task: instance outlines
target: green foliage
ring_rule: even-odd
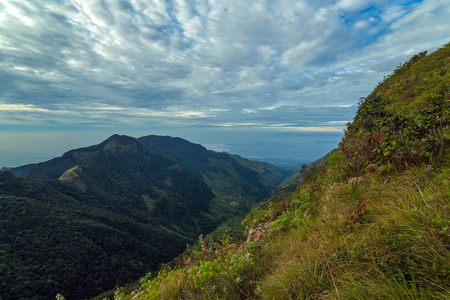
[[[379,174],[383,176],[391,175],[397,173],[398,170],[397,169],[394,164],[387,164],[380,166],[378,170]]]
[[[6,299],[16,299],[33,296],[37,299],[49,299],[60,293],[71,299],[94,296],[119,284],[123,285],[138,278],[149,271],[155,272],[161,263],[169,261],[184,250],[186,243],[194,241],[199,234],[213,231],[219,224],[224,223],[219,229],[230,228],[239,236],[243,228],[239,226],[240,220],[254,203],[260,200],[283,179],[283,171],[264,163],[250,161],[237,156],[209,151],[202,147],[177,138],[163,137],[147,137],[136,139],[125,136],[114,135],[98,145],[69,151],[61,157],[37,165],[20,176],[30,179],[50,180],[45,183],[18,179],[12,177],[0,183],[18,187],[10,190],[0,189],[0,213],[3,218],[0,222],[1,251],[0,255],[1,271],[7,274],[0,279],[0,296]],[[221,242],[228,243],[232,241],[226,238]]]
[[[393,163],[400,167],[404,167],[408,164],[416,164],[425,161],[439,163],[443,155],[445,135],[445,130],[450,124],[450,104],[449,100],[450,74],[449,67],[450,43],[434,53],[427,55],[423,53],[415,56],[388,77],[368,96],[362,99],[356,116],[353,122],[349,124],[344,138],[340,146],[341,151],[346,158],[355,175],[362,174],[365,166],[370,163]]]
[[[363,173],[364,169],[368,164],[377,161],[376,153],[376,149],[379,149],[385,139],[384,134],[379,131],[375,132],[359,131],[353,135],[346,135],[343,139],[340,145],[340,149],[342,154],[346,159],[348,166],[351,170],[353,174],[359,174]]]
[[[294,227],[298,227],[302,226],[303,227],[307,226],[311,223],[311,219],[305,213],[303,209],[299,208],[290,213],[286,213],[277,218],[277,220],[270,225],[270,231],[274,232],[278,232]],[[310,203],[311,206],[314,206],[314,203]]]
[[[188,278],[192,283],[196,289],[205,290],[205,286],[208,282],[209,286],[213,282],[221,280],[222,281],[224,280],[239,286],[242,282],[242,278],[245,274],[245,272],[251,271],[253,260],[251,257],[246,258],[239,253],[233,255],[230,251],[224,259],[220,256],[211,261],[200,261],[199,265],[193,268],[188,271],[189,276]]]
[[[426,133],[422,126],[419,126],[418,122],[412,118],[406,115],[393,114],[379,123],[382,128],[384,135],[381,145],[377,145],[376,149],[373,151],[378,154],[375,161],[382,162],[396,162],[399,166],[403,162],[413,162],[417,157],[417,151],[420,151],[421,141],[426,137]]]
[[[157,268],[159,264],[170,259],[183,250],[187,239],[164,231],[157,226],[141,223],[122,215],[112,213],[100,208],[80,202],[58,191],[47,183],[18,179],[9,173],[0,172],[0,265],[1,275],[0,294],[3,299],[18,299],[22,298],[49,299],[60,293],[72,299],[80,299],[98,294],[105,290],[138,278],[147,270]],[[160,245],[162,249],[155,249],[153,245]]]
[[[171,269],[170,267],[166,265],[162,265],[162,266],[156,277],[157,278],[152,279],[142,280],[142,287],[146,289],[147,293],[146,298],[149,299],[156,299],[161,296],[160,287],[168,282],[171,276],[177,276],[180,272],[180,268]],[[124,297],[123,293],[121,296]]]
[[[180,138],[176,138],[157,136],[146,136],[138,139],[139,143],[154,153],[164,156],[175,162],[183,169],[188,171],[203,181],[218,195],[230,205],[230,203],[239,204],[234,211],[234,216],[239,215],[243,217],[249,212],[252,206],[263,198],[285,178],[289,173],[289,171],[264,163],[248,160],[238,156],[225,153],[218,153],[208,150],[202,146],[194,144]]]
[[[247,216],[242,222],[243,226],[248,229],[253,228],[262,223],[269,220],[269,216],[271,215],[269,209],[266,210],[262,209],[258,209],[251,211]]]
[[[380,131],[379,121],[384,119],[390,115],[390,112],[386,109],[390,102],[386,99],[377,95],[375,96],[370,96],[366,98],[361,98],[359,103],[359,107],[356,115],[352,123],[348,124],[346,131],[346,135],[353,135],[360,131],[364,131],[370,133]]]
[[[326,163],[327,177],[329,182],[341,182],[347,179],[351,176],[351,170],[350,166],[341,151],[336,151],[328,157],[327,164]]]
[[[204,237],[200,235],[198,245],[189,248],[181,260],[179,260],[175,268],[171,268],[165,265],[161,269],[156,277],[152,279],[144,280],[142,284],[141,289],[128,296],[118,291],[115,299],[128,299],[132,296],[136,295],[141,299],[177,299],[183,297],[202,298],[211,299],[215,298],[232,299],[246,299],[251,295],[253,288],[252,280],[255,273],[259,273],[250,254],[246,251],[228,247],[228,241],[224,240],[216,242],[209,236]]]

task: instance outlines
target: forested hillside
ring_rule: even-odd
[[[163,266],[159,273],[142,279],[140,287],[131,292],[119,289],[115,292],[115,299],[392,299],[450,299],[450,291],[450,43],[432,54],[420,53],[398,68],[381,82],[370,95],[361,99],[358,111],[352,123],[348,124],[345,135],[337,151],[328,156],[325,166],[305,175],[302,183],[293,193],[282,195],[279,202],[272,202],[267,208],[252,211],[243,222],[247,228],[247,239],[234,243],[226,236],[219,240],[203,237],[180,258],[173,267]]]
[[[79,299],[100,293],[118,283],[124,283],[170,259],[184,249],[184,244],[190,240],[186,237],[175,235],[160,228],[157,222],[139,222],[132,218],[119,213],[115,213],[78,200],[59,191],[47,183],[15,178],[10,172],[0,172],[0,278],[0,299],[52,299],[59,291],[74,299]]]
[[[53,299],[59,292],[69,299],[83,299],[97,295],[117,285],[123,285],[139,278],[148,272],[157,270],[160,264],[171,260],[202,234],[211,232],[224,222],[244,216],[251,206],[264,198],[283,178],[283,173],[267,164],[249,161],[236,156],[216,153],[184,140],[161,136],[157,145],[171,144],[166,150],[156,153],[137,139],[126,136],[114,135],[100,144],[67,152],[61,157],[26,168],[16,168],[22,178],[18,178],[8,171],[0,172],[0,299]],[[171,159],[170,151],[183,154],[179,162]],[[240,195],[237,200],[224,196],[225,190],[231,195]],[[204,152],[206,161],[201,163],[196,160]],[[221,186],[210,182],[222,182]]]

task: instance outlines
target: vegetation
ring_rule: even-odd
[[[223,223],[239,218],[251,204],[263,198],[266,190],[273,188],[280,182],[283,174],[266,164],[248,161],[238,157],[211,152],[202,147],[182,140],[162,136],[160,141],[176,141],[171,150],[182,144],[186,162],[191,162],[191,167],[201,166],[196,157],[205,152],[209,161],[205,162],[209,180],[203,180],[203,173],[193,173],[186,170],[184,166],[169,158],[155,153],[136,139],[124,136],[115,135],[98,145],[70,151],[61,157],[42,163],[14,170],[23,178],[17,178],[5,170],[0,173],[0,299],[52,299],[59,293],[70,299],[83,299],[97,295],[117,285],[123,285],[159,268],[160,264],[171,260],[180,253],[201,234],[210,232]],[[229,197],[219,195],[222,190],[216,184],[212,190],[207,183],[220,181],[226,176],[222,183],[231,194],[239,194],[241,199],[232,203]],[[256,178],[247,179],[251,175]]]
[[[0,285],[0,294],[2,299],[53,299],[57,293],[61,293],[73,299],[82,299],[91,295],[99,294],[107,288],[111,288],[117,284],[125,284],[132,278],[137,278],[145,274],[146,270],[155,268],[163,262],[169,260],[184,248],[184,244],[190,240],[166,232],[151,224],[140,223],[128,217],[105,210],[76,200],[58,191],[47,183],[18,179],[8,172],[0,172]]]
[[[243,222],[248,231],[247,239],[232,243],[227,236],[216,241],[201,236],[198,245],[189,249],[174,267],[164,266],[158,274],[150,274],[141,280],[141,287],[133,291],[116,290],[115,299],[450,299],[450,178],[449,81],[450,43],[433,54],[420,53],[387,77],[367,98],[362,99],[355,119],[348,127],[338,150],[328,156],[326,166],[319,168],[303,177],[303,184],[290,194],[280,194],[280,202],[272,202],[251,212]]]
[[[391,76],[386,77],[382,83],[366,98],[362,98],[359,109],[353,123],[349,124],[346,135],[341,145],[341,150],[344,156],[350,161],[352,171],[356,174],[364,172],[361,168],[371,162],[392,163],[401,168],[407,167],[408,164],[421,162],[436,163],[442,158],[444,147],[444,131],[450,124],[450,44],[427,56],[425,52],[416,55],[403,65],[398,67]]]
[[[202,146],[190,143],[180,138],[175,138],[156,136],[146,136],[138,139],[141,144],[154,153],[159,154],[172,160],[179,164],[181,168],[190,172],[195,176],[205,182],[217,196],[227,203],[233,203],[232,207],[228,206],[225,210],[221,206],[221,211],[229,212],[231,208],[233,216],[237,213],[243,217],[252,208],[254,204],[259,202],[269,193],[286,177],[292,173],[288,170],[281,168],[272,166],[266,163],[256,162],[223,152],[219,153],[213,151],[209,151]],[[226,214],[224,219],[229,219]]]

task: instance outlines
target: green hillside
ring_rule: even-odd
[[[146,147],[151,151],[166,157],[178,163],[183,169],[187,170],[201,179],[219,196],[228,202],[236,202],[239,206],[239,211],[246,212],[257,202],[264,198],[278,184],[286,177],[292,173],[290,171],[261,162],[253,161],[223,152],[221,153],[210,151],[200,145],[194,145],[187,141],[180,138],[176,138],[156,136],[146,136],[138,139],[140,143]]]
[[[57,293],[62,293],[73,299],[82,299],[99,293],[118,284],[124,284],[143,275],[149,270],[170,259],[184,249],[184,245],[189,239],[161,229],[157,222],[149,223],[139,222],[122,214],[109,211],[77,200],[59,191],[47,183],[15,178],[10,172],[0,172],[0,298],[5,300],[10,299],[53,299]]]
[[[21,178],[17,178],[10,172],[0,172],[0,299],[52,299],[59,292],[69,299],[83,299],[97,295],[115,286],[129,283],[151,271],[157,270],[160,264],[171,260],[186,248],[186,244],[195,241],[199,235],[211,232],[224,223],[241,218],[250,210],[251,205],[259,201],[283,179],[283,173],[264,163],[252,162],[239,157],[208,151],[201,146],[183,140],[164,149],[168,152],[183,153],[176,157],[177,161],[154,152],[139,140],[126,136],[114,135],[98,145],[72,150],[57,158],[25,168],[17,168]],[[240,195],[239,200],[225,196],[225,190],[216,185],[209,186],[211,182],[221,182],[230,195]],[[169,143],[181,140],[162,136],[159,144]],[[204,152],[209,156],[204,168],[198,157]]]
[[[252,211],[244,221],[248,231],[247,239],[234,244],[225,236],[218,240],[201,236],[198,245],[190,248],[174,267],[163,266],[158,274],[141,279],[141,286],[133,291],[116,290],[115,299],[450,299],[450,293],[450,93],[450,43],[434,53],[416,55],[378,85],[370,95],[362,99],[356,116],[347,129],[338,151],[329,155],[325,166],[307,175],[293,193],[283,195],[280,202],[272,202],[267,208]]]

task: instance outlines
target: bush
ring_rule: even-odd
[[[359,175],[363,173],[366,166],[376,160],[376,155],[375,150],[379,149],[385,136],[381,131],[373,132],[368,132],[364,130],[358,132],[354,135],[346,135],[340,144],[340,149],[342,154],[345,158],[354,175]]]

